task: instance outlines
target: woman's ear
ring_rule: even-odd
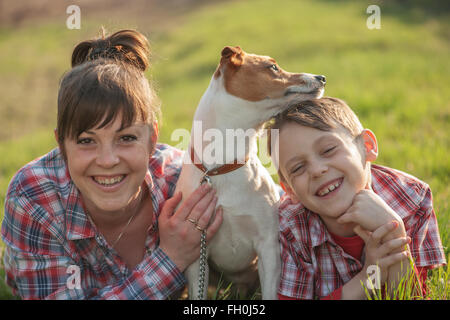
[[[372,162],[376,160],[378,156],[378,147],[377,140],[375,135],[372,131],[368,129],[364,129],[361,134],[364,144],[364,148],[366,161]]]
[[[153,125],[152,136],[151,135],[152,146],[155,147],[157,142],[159,131],[158,125],[157,121],[154,121]]]
[[[280,184],[282,188],[290,197],[294,204],[296,204],[300,202],[298,198],[295,193],[294,193],[292,189],[286,182],[280,181]]]

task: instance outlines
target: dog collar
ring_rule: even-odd
[[[246,156],[244,163],[239,163],[237,159],[234,160],[233,163],[224,164],[224,165],[208,170],[201,162],[197,163],[196,164],[195,157],[195,152],[193,146],[192,146],[190,150],[190,157],[193,164],[200,170],[204,173],[204,175],[201,181],[201,183],[207,182],[210,183],[210,181],[209,177],[228,173],[237,169],[245,165],[247,162],[249,158],[250,157]]]

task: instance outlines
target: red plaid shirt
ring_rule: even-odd
[[[346,283],[362,270],[364,263],[364,255],[360,261],[345,252],[335,241],[318,215],[308,210],[300,204],[294,204],[286,193],[281,200],[279,211],[282,268],[279,295],[301,299],[314,299],[326,297]],[[407,234],[413,239],[409,247],[416,266],[425,267],[430,269],[446,263],[435,214],[433,209],[431,190],[427,184],[403,172],[372,164],[372,188],[403,220]]]
[[[182,152],[170,146],[158,144],[154,153],[150,159],[145,181],[149,188],[154,210],[153,225],[149,229],[146,241],[146,252],[142,262],[137,265],[134,270],[129,270],[123,261],[91,223],[83,209],[80,194],[70,177],[64,161],[58,148],[23,167],[14,177],[9,186],[5,202],[5,214],[1,231],[3,240],[6,245],[4,260],[7,284],[12,288],[14,293],[26,299],[164,299],[185,286],[186,281],[183,275],[168,257],[158,246],[159,239],[157,220],[164,202],[173,195],[182,163]],[[79,286],[75,280],[74,267],[79,271]]]

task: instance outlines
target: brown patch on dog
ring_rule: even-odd
[[[216,70],[213,77],[218,78],[221,74],[221,70],[224,65],[228,65],[229,68],[234,69],[239,66],[242,65],[243,61],[242,55],[243,53],[242,49],[238,46],[233,47],[229,46],[225,46],[227,47],[224,47],[221,53],[221,59],[219,65]]]
[[[302,78],[302,74],[285,72],[282,68],[278,66],[275,60],[269,57],[255,55],[246,53],[239,47],[225,47],[222,51],[222,56],[218,67],[214,75],[217,79],[223,72],[225,87],[230,94],[249,101],[259,101],[268,98],[279,98],[283,96],[289,86],[295,85],[300,86],[305,85],[305,81]]]

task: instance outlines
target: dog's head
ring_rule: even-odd
[[[272,57],[245,53],[239,46],[234,47],[228,46],[222,50],[220,63],[214,75],[215,78],[223,77],[225,89],[229,94],[245,100],[255,102],[265,100],[273,100],[277,104],[292,97],[301,100],[305,100],[322,97],[326,81],[325,77],[321,75],[315,75],[307,73],[291,73],[282,69]]]

